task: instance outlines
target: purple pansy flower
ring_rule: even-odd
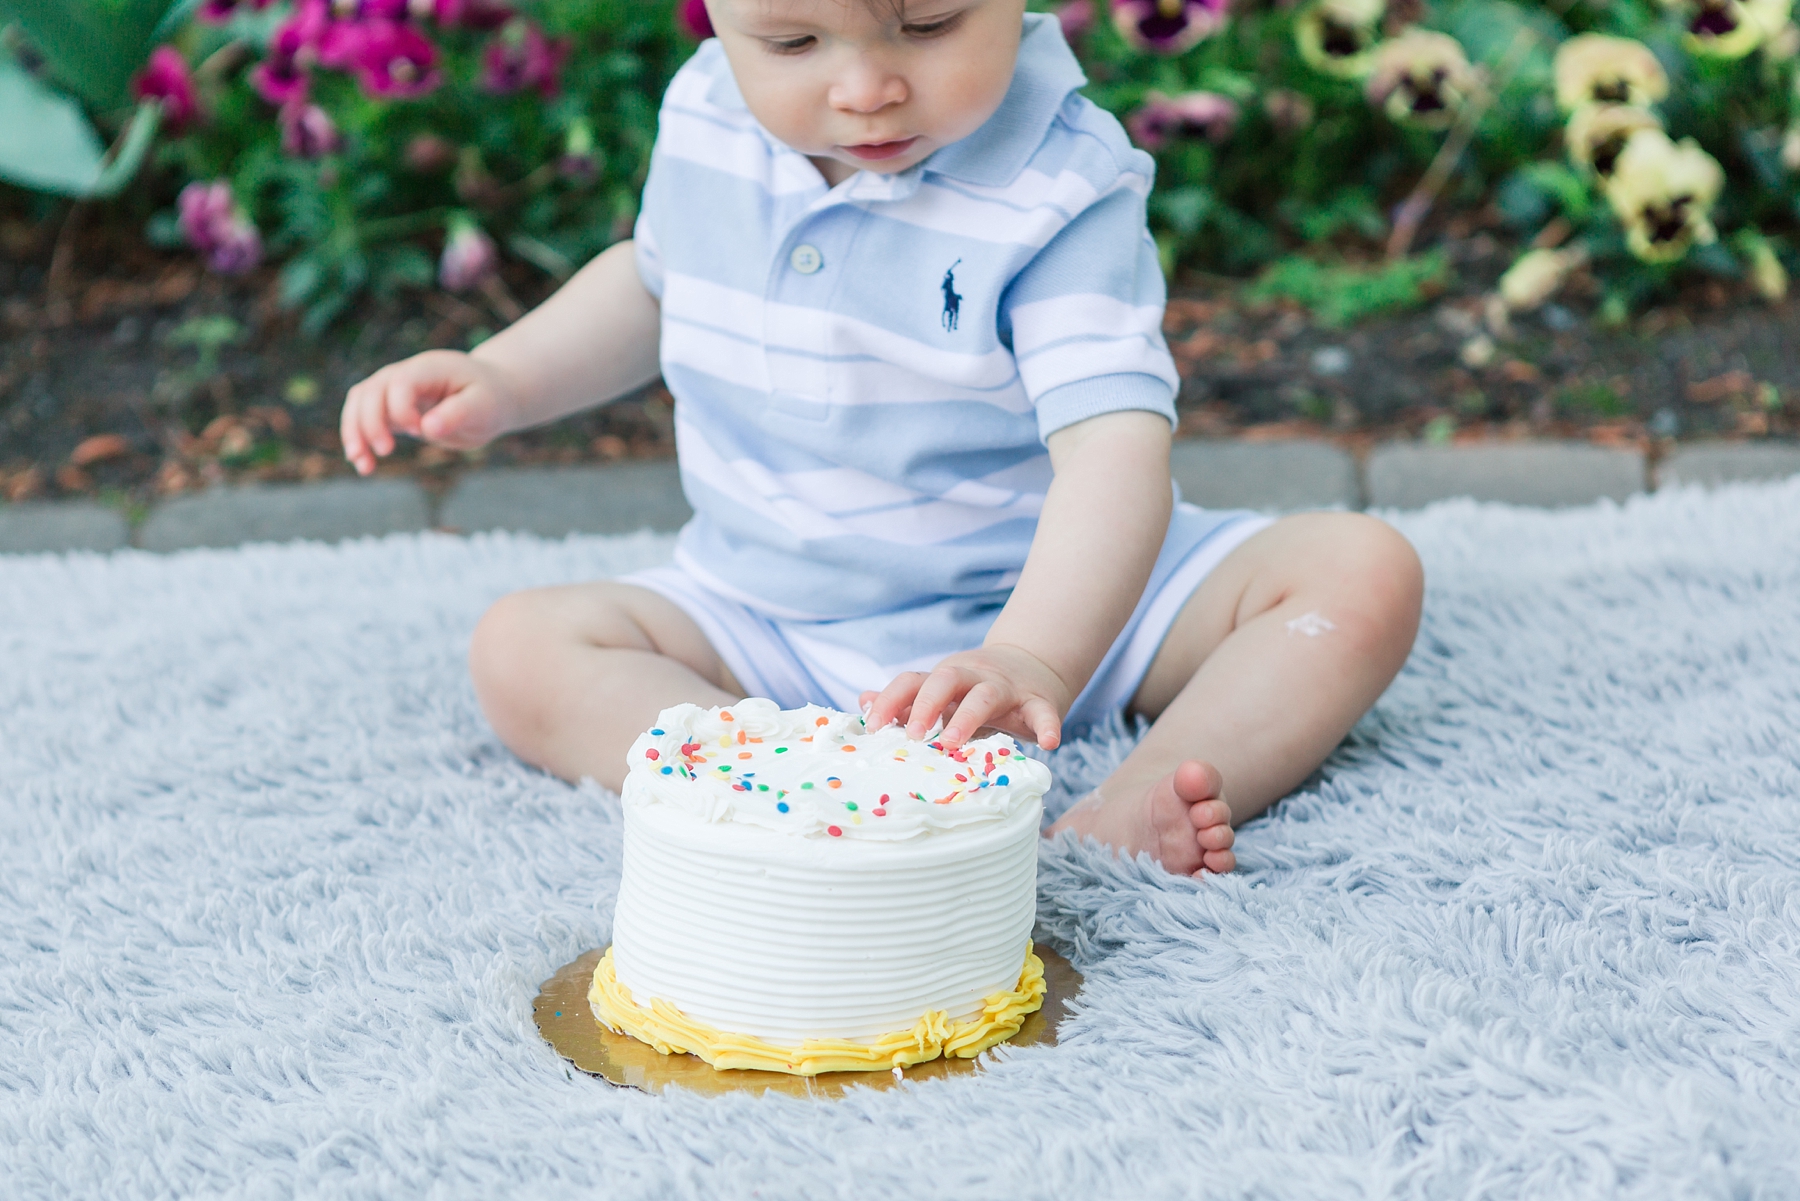
[[[441,288],[454,293],[466,292],[478,286],[494,273],[498,265],[498,251],[493,241],[471,217],[459,214],[453,218],[440,262],[439,279]]]
[[[203,0],[195,15],[201,21],[214,24],[226,23],[240,10],[247,7],[252,11],[259,11],[269,6],[274,0]]]
[[[306,96],[309,90],[310,77],[294,57],[271,56],[251,70],[250,79],[253,88],[269,104],[279,107],[292,103]]]
[[[263,248],[259,231],[246,213],[239,209],[217,232],[217,239],[207,258],[209,268],[220,275],[241,275],[255,269],[262,262]]]
[[[302,56],[314,52],[315,48],[302,40],[300,31],[291,26],[283,28],[272,41],[269,56],[251,70],[250,80],[253,87],[264,100],[277,107],[294,102],[307,94],[310,82],[309,75],[302,63]]]
[[[1091,29],[1095,18],[1093,0],[1067,0],[1057,8],[1056,12],[1065,40],[1072,43],[1082,37]]]
[[[328,113],[316,104],[298,102],[282,107],[279,117],[283,138],[283,148],[289,155],[304,159],[313,159],[334,153],[341,148],[342,140],[336,125]]]
[[[1112,13],[1115,24],[1126,41],[1139,50],[1164,55],[1176,55],[1184,52],[1222,27],[1226,20],[1228,0],[1112,0]]]
[[[179,223],[184,237],[191,246],[204,252],[213,242],[212,232],[218,223],[229,217],[235,203],[229,182],[218,181],[210,184],[198,182],[191,183],[183,189],[178,198]]]
[[[268,57],[251,72],[251,85],[269,103],[278,107],[296,102],[307,94],[310,81],[307,65],[321,58],[320,46],[333,25],[329,0],[303,0],[292,16],[276,32],[271,41]]]
[[[704,40],[714,36],[714,31],[704,0],[681,0],[677,10],[678,22],[684,31],[697,40]]]
[[[413,10],[416,16],[430,11],[440,26],[451,27],[459,26],[484,31],[501,27],[516,15],[514,7],[499,0],[413,0]]]
[[[368,94],[377,98],[408,99],[425,95],[437,87],[441,79],[437,66],[437,48],[411,25],[384,20],[356,23],[353,34],[346,32],[343,50],[351,53],[359,83]],[[321,61],[325,61],[325,47],[321,45]]]
[[[1148,150],[1158,150],[1174,138],[1202,135],[1215,142],[1225,141],[1235,128],[1239,117],[1239,106],[1228,97],[1208,91],[1193,91],[1172,97],[1153,91],[1148,93],[1143,104],[1127,118],[1126,124],[1135,143]]]
[[[228,182],[221,180],[210,183],[193,182],[184,188],[178,199],[179,223],[185,238],[191,246],[205,256],[211,270],[221,274],[242,274],[260,264],[262,253],[260,234],[248,216],[238,205]]]
[[[568,45],[560,40],[547,38],[532,21],[518,20],[510,23],[490,41],[483,54],[480,86],[485,91],[497,94],[508,94],[534,88],[546,98],[555,96],[559,89],[559,72],[568,52]]]
[[[320,65],[332,70],[351,72],[357,70],[369,31],[367,26],[359,22],[333,20],[325,26],[314,48],[314,52]]]
[[[161,103],[164,129],[177,134],[199,114],[199,101],[186,61],[178,51],[168,46],[160,46],[153,52],[145,68],[133,83],[133,93],[139,100],[155,100]]]

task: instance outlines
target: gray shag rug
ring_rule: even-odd
[[[1458,503],[1395,518],[1421,549],[1431,580],[1424,628],[1405,674],[1314,780],[1239,835],[1239,873],[1198,882],[1065,843],[1044,847],[1041,932],[1084,970],[1088,987],[1059,1047],[1000,1052],[983,1075],[828,1101],[639,1095],[569,1071],[536,1033],[529,1008],[541,980],[608,936],[621,850],[617,798],[528,771],[500,746],[481,718],[463,669],[466,638],[484,606],[509,589],[616,573],[661,559],[666,540],[430,536],[181,555],[0,559],[0,1189],[9,1197],[607,1198],[1797,1197],[1800,1187],[1800,481],[1552,513]],[[1057,755],[1065,805],[1129,745],[1120,730]]]

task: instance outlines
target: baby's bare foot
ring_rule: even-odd
[[[1103,796],[1098,790],[1079,803],[1050,828],[1051,836],[1068,829],[1083,837],[1091,836],[1129,856],[1146,851],[1169,871],[1180,874],[1225,873],[1235,868],[1230,808],[1220,796],[1221,784],[1218,772],[1207,763],[1190,759],[1145,791]]]

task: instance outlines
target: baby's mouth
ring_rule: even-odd
[[[900,140],[849,145],[842,147],[850,154],[864,161],[880,161],[900,157],[913,148],[920,138],[916,136]]]

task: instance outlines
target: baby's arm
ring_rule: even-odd
[[[987,725],[1053,748],[1060,742],[1061,721],[1124,626],[1142,594],[1167,532],[1173,501],[1169,475],[1170,426],[1165,416],[1147,411],[1121,411],[1093,417],[1053,433],[1047,441],[1055,473],[1021,579],[980,649],[948,656],[930,674],[904,673],[878,694],[865,695],[871,729],[905,719],[910,735],[921,738],[940,715],[947,719],[942,741],[955,748]]]
[[[659,306],[640,280],[631,241],[624,241],[597,256],[541,306],[470,353],[431,350],[383,368],[350,390],[340,419],[345,456],[365,476],[375,469],[376,458],[393,452],[395,431],[458,449],[474,449],[505,433],[542,423],[618,397],[656,378],[659,368]]]

